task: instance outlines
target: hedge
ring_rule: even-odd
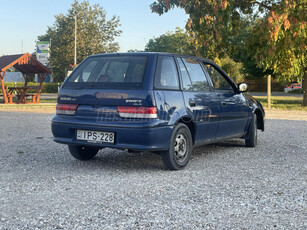
[[[42,93],[57,93],[58,91],[58,87],[61,86],[61,83],[44,83],[42,89]],[[20,87],[24,86],[24,83],[22,82],[17,82],[16,84],[13,82],[8,82],[4,84],[8,87]],[[29,81],[28,86],[39,86],[39,83],[34,83],[30,82]],[[37,93],[37,89],[27,91],[30,93]],[[2,91],[0,86],[0,94],[2,94]]]
[[[265,78],[262,78],[258,79],[246,79],[244,82],[248,84],[249,91],[252,92],[266,92],[267,90],[267,79]],[[272,93],[273,92],[283,92],[284,90],[284,84],[275,79],[272,79],[271,86]]]

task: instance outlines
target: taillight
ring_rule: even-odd
[[[118,106],[117,109],[120,116],[124,118],[157,118],[157,111],[156,107],[134,107],[122,106]]]
[[[76,104],[57,104],[56,107],[56,112],[57,114],[70,115],[74,115],[77,109],[78,105]]]

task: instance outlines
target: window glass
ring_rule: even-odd
[[[198,91],[210,91],[209,83],[208,82],[204,72],[200,65],[196,59],[184,58],[183,57],[183,61],[184,63],[191,80],[191,86],[187,85],[187,90]]]
[[[142,81],[142,77],[144,72],[145,66],[142,64],[136,64],[133,69],[132,72],[132,76],[131,81],[133,82],[137,82]]]
[[[209,64],[205,63],[204,64],[205,69],[208,71],[209,76],[210,76],[214,86],[214,89],[217,91],[234,92],[233,88],[231,85],[222,75],[215,67]]]
[[[115,62],[111,62],[106,72],[101,74],[105,74],[109,76],[112,76],[112,78],[110,78],[110,82],[124,82],[126,77],[127,71],[129,64],[129,62],[117,61],[113,61]]]
[[[76,77],[74,80],[74,82],[87,82],[91,73],[96,66],[97,65],[97,61],[94,60],[94,61],[89,62],[87,66],[82,70],[84,71],[80,71],[80,72]]]
[[[108,88],[112,89],[121,88],[137,88],[142,86],[143,78],[144,73],[147,61],[147,58],[143,56],[108,56],[103,56],[99,57],[92,57],[85,60],[69,77],[65,83],[63,87],[101,88]]]
[[[192,84],[191,80],[187,71],[184,64],[183,63],[181,59],[182,58],[177,58],[178,63],[182,78],[183,90],[189,90],[191,88]]]
[[[155,79],[155,87],[159,89],[179,89],[179,85],[178,76],[176,65],[173,57],[168,57],[160,56],[158,59],[157,69]]]

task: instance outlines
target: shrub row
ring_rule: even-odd
[[[61,83],[45,83],[43,84],[42,93],[57,93],[58,91],[58,87],[61,86]],[[24,86],[24,83],[22,82],[18,82],[16,83],[12,82],[8,82],[4,84],[8,87],[20,87]],[[34,83],[30,82],[29,81],[28,86],[39,86],[39,83]],[[36,93],[37,91],[37,89],[33,89],[35,90],[30,90],[27,92],[32,93]],[[0,86],[0,94],[2,94],[2,91]]]
[[[294,90],[287,92],[290,93],[299,94],[303,94],[303,89],[294,89]]]

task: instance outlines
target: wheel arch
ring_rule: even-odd
[[[192,137],[193,145],[195,144],[195,138],[196,128],[195,124],[191,118],[192,117],[186,116],[184,116],[177,120],[176,124],[180,123],[185,124],[188,128],[190,132]]]
[[[256,114],[257,118],[257,129],[259,129],[263,131],[264,131],[264,118],[262,113],[260,109],[256,108],[258,109],[255,109],[253,113]]]

